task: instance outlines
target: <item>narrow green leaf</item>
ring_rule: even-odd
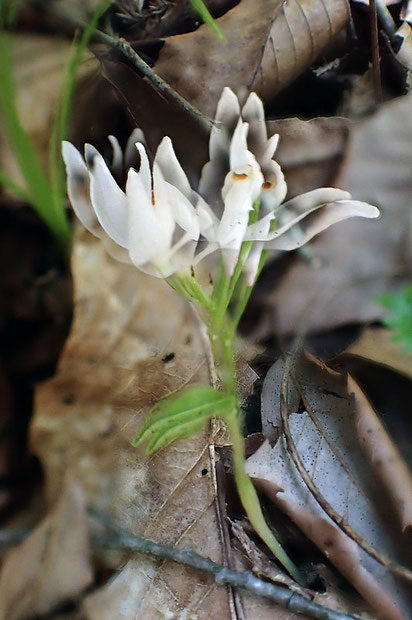
[[[111,0],[105,0],[98,4],[90,21],[78,41],[75,36],[69,60],[66,66],[64,83],[59,109],[54,120],[49,145],[49,165],[52,190],[51,201],[55,217],[62,229],[68,227],[67,219],[65,214],[66,194],[64,165],[61,153],[61,143],[67,137],[71,107],[75,90],[77,72],[82,60],[84,52],[97,25],[99,20],[111,4]]]
[[[193,386],[182,394],[160,401],[150,412],[143,427],[131,443],[135,446],[150,440],[152,445],[156,445],[162,436],[170,432],[175,438],[179,436],[179,427],[184,433],[191,424],[196,425],[202,419],[207,419],[220,415],[224,416],[226,412],[233,411],[235,404],[235,398],[206,386]]]
[[[47,216],[45,208],[46,202],[49,192],[49,185],[44,171],[38,158],[31,140],[21,125],[16,104],[16,91],[12,72],[11,55],[11,43],[9,35],[3,31],[0,35],[0,108],[4,125],[14,154],[26,183],[31,200],[43,217]]]
[[[192,6],[195,10],[200,16],[205,24],[206,24],[211,28],[218,38],[224,41],[226,40],[223,34],[217,25],[216,22],[210,13],[208,9],[202,0],[190,0]]]
[[[151,454],[165,447],[177,439],[183,439],[191,436],[202,430],[206,425],[211,416],[210,411],[209,413],[201,416],[197,419],[191,420],[183,424],[169,428],[166,432],[156,435],[148,445],[146,451],[147,454]]]

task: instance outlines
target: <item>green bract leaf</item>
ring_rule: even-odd
[[[383,306],[389,310],[391,314],[383,320],[387,326],[394,330],[394,340],[402,342],[406,350],[412,351],[412,285],[407,285],[397,293],[384,295],[377,298],[377,301]]]
[[[224,416],[232,412],[236,406],[235,398],[224,393],[207,386],[193,386],[180,395],[162,400],[151,410],[145,423],[139,433],[131,443],[135,446],[148,441],[147,453],[151,453],[168,445],[175,440],[191,436],[202,429],[210,418],[217,416]]]

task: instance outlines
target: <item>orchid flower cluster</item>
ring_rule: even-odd
[[[149,442],[148,451],[154,451],[181,437],[188,436],[201,429],[211,417],[221,416],[226,422],[232,443],[233,471],[240,498],[253,527],[296,581],[302,582],[301,575],[277,541],[264,519],[256,492],[244,469],[244,442],[241,430],[240,404],[237,388],[234,343],[236,329],[269,250],[295,250],[333,224],[354,216],[374,218],[379,215],[378,209],[366,203],[352,200],[349,193],[336,188],[324,188],[313,190],[286,201],[287,187],[281,168],[274,158],[279,135],[268,137],[262,101],[255,93],[250,94],[242,109],[236,96],[229,88],[224,88],[209,139],[209,160],[203,167],[198,187],[193,189],[175,154],[170,137],[164,137],[158,147],[151,166],[142,130],[137,129],[133,132],[123,153],[116,138],[109,136],[113,153],[109,165],[93,146],[86,145],[84,158],[71,143],[63,142],[63,155],[66,166],[69,199],[80,221],[93,234],[101,239],[108,252],[118,260],[131,263],[143,272],[166,280],[176,291],[196,305],[207,327],[221,386],[220,390],[195,386],[177,397],[162,400],[149,415],[134,443]],[[195,267],[215,251],[220,253],[220,264],[207,290],[196,277]],[[138,154],[139,165],[128,170],[125,190],[119,183],[123,171]]]

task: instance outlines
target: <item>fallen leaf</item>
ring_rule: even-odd
[[[55,377],[37,388],[34,419],[31,428],[31,448],[41,461],[45,473],[47,498],[49,502],[58,495],[65,470],[69,467],[85,489],[88,505],[109,516],[116,524],[137,535],[172,546],[190,547],[218,562],[224,562],[214,502],[215,495],[209,446],[210,438],[208,429],[190,439],[175,442],[169,447],[149,457],[130,443],[143,423],[148,411],[162,395],[191,382],[208,383],[208,374],[197,319],[189,306],[162,281],[145,275],[130,266],[117,263],[107,256],[99,241],[84,235],[74,243],[73,268],[75,287],[74,323]],[[230,615],[226,590],[217,586],[211,577],[182,566],[139,556],[126,564],[124,552],[102,551],[99,555],[101,564],[117,571],[112,581],[87,597],[82,605],[86,618],[140,617],[145,618],[177,617],[181,614],[202,619],[226,620]],[[250,372],[249,387],[255,376]]]
[[[0,572],[0,619],[17,620],[46,614],[56,606],[75,598],[91,584],[93,576],[89,557],[90,553],[88,541],[88,522],[83,491],[73,476],[69,474],[66,478],[56,505],[44,519],[32,532],[27,539],[6,556]]]
[[[388,495],[392,500],[392,504],[401,522],[403,532],[412,526],[412,480],[411,475],[401,455],[365,395],[356,383],[353,378],[349,376],[348,381],[348,391],[354,395],[355,403],[355,420],[358,440],[373,466],[377,476],[381,481]]]
[[[385,365],[407,376],[412,379],[412,354],[407,352],[402,348],[401,344],[393,339],[393,331],[386,328],[374,327],[370,327],[363,330],[360,339],[355,342],[350,348],[346,350],[346,353],[360,356],[381,364]]]
[[[315,484],[338,513],[343,516],[356,531],[378,548],[399,560],[401,540],[389,512],[382,504],[382,489],[375,479],[358,438],[355,427],[356,414],[345,386],[345,377],[329,370],[313,360],[301,360],[295,366],[293,372],[313,412],[293,413],[289,417],[291,432],[304,465]],[[247,462],[248,473],[255,477],[274,503],[286,513],[325,554],[338,569],[355,587],[376,611],[389,618],[402,617],[394,602],[406,611],[410,609],[411,601],[403,583],[399,583],[388,571],[365,553],[332,522],[310,493],[295,469],[282,438],[272,447],[266,441]],[[263,427],[270,423],[276,426],[280,425],[279,400],[279,378],[283,372],[283,363],[280,359],[268,373],[263,391],[262,408]],[[292,402],[290,411],[296,410],[296,397]],[[272,390],[272,399],[267,398]]]
[[[276,153],[276,159],[280,164],[287,180],[288,188],[288,196],[294,196],[321,187],[329,187],[335,185],[347,152],[350,125],[347,119],[337,117],[317,118],[306,121],[296,118],[267,121],[268,135],[278,133],[280,137],[279,143]]]
[[[322,331],[349,323],[374,321],[383,317],[385,310],[374,301],[376,296],[399,286],[399,281],[410,281],[412,272],[412,213],[409,206],[412,195],[410,168],[412,157],[411,95],[384,104],[376,115],[352,127],[350,158],[338,185],[350,191],[356,199],[364,200],[381,208],[380,221],[351,220],[329,230],[314,240],[309,247],[310,259],[305,255],[295,255],[288,268],[284,268],[279,281],[277,264],[269,265],[255,291],[255,304],[262,312],[261,323],[256,327],[260,337],[264,338],[272,334],[287,334],[302,328],[311,332]],[[273,292],[268,294],[276,278],[278,285]]]
[[[349,16],[347,4],[340,0],[311,0],[303,6],[296,0],[283,4],[277,0],[242,0],[239,4],[217,20],[217,24],[226,40],[220,42],[207,26],[202,25],[194,32],[167,38],[155,66],[156,72],[178,92],[209,117],[213,117],[218,99],[224,87],[229,86],[235,90],[255,91],[267,104],[273,101],[275,96],[311,65],[335,36],[347,23]]]

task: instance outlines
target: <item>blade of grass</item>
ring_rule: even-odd
[[[49,145],[49,164],[51,187],[51,198],[52,206],[56,219],[62,228],[67,226],[67,219],[65,215],[66,192],[65,183],[64,165],[61,153],[61,143],[67,136],[70,114],[75,88],[77,72],[82,60],[84,52],[99,21],[110,5],[112,0],[103,0],[96,8],[91,19],[79,39],[76,37],[73,44],[69,60],[65,69],[64,87],[61,96],[59,109],[53,124]]]
[[[200,16],[205,24],[209,26],[220,40],[224,41],[226,40],[223,34],[217,25],[216,22],[210,13],[208,9],[202,0],[190,0],[191,5]]]
[[[0,106],[3,122],[14,154],[23,176],[27,185],[27,192],[30,197],[30,201],[35,207],[43,219],[47,219],[47,212],[46,208],[49,189],[47,178],[35,151],[33,144],[21,124],[16,105],[16,91],[12,72],[11,57],[11,44],[9,35],[3,31],[0,35]]]

